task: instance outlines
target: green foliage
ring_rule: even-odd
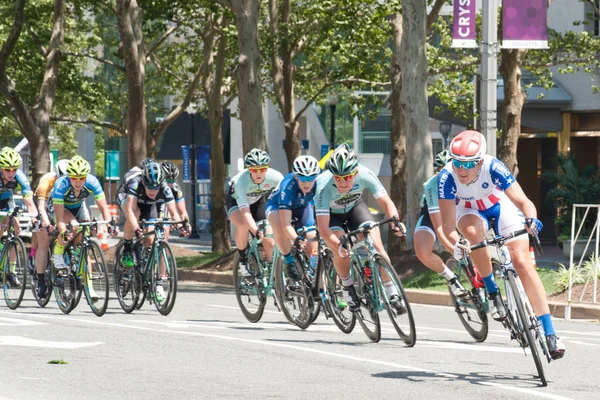
[[[200,253],[196,256],[177,257],[177,268],[200,268],[212,263],[214,261],[228,254],[223,252],[208,252],[206,253]]]
[[[570,270],[562,264],[558,264],[561,266],[557,272],[554,283],[557,287],[559,292],[561,292],[568,289],[569,283]],[[573,284],[581,284],[585,283],[585,276],[583,268],[579,266],[574,266],[572,269],[572,278]]]

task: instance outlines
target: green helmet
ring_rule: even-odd
[[[70,159],[66,172],[69,177],[80,176],[85,176],[90,173],[91,169],[90,163],[80,156],[76,155]]]
[[[331,155],[327,163],[327,167],[332,174],[341,176],[351,174],[357,169],[358,165],[358,159],[356,154],[352,148],[348,144],[344,143],[337,147]]]
[[[8,147],[4,147],[0,152],[0,167],[2,168],[17,167],[21,166],[22,162],[22,158],[20,154],[12,148]]]
[[[443,150],[442,152],[438,153],[435,157],[434,162],[434,166],[435,168],[439,168],[444,167],[447,163],[451,161],[452,158],[450,152],[447,150]]]
[[[267,152],[264,151],[257,148],[254,148],[247,153],[244,158],[244,163],[246,168],[250,167],[259,166],[265,166],[270,164],[270,157]]]

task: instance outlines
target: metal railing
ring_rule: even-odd
[[[598,277],[600,274],[600,259],[599,255],[600,241],[600,204],[574,204],[572,211],[571,233],[569,271],[568,295],[567,306],[565,310],[565,319],[571,319],[572,288],[573,282],[573,272],[574,268],[581,268],[582,264],[592,240],[595,239],[595,249],[592,260],[593,264],[586,278],[585,284],[579,299],[579,303],[583,303],[583,299],[591,280],[593,280],[593,288],[592,303],[597,305],[598,283]],[[596,220],[576,267],[573,262],[576,243],[586,222],[590,209],[596,209]],[[578,208],[586,210],[576,232],[575,230],[576,220],[576,212]]]

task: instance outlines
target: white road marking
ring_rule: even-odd
[[[479,382],[480,384],[485,385],[497,387],[502,389],[515,391],[518,392],[525,393],[536,396],[556,400],[571,400],[571,398],[561,396],[548,393],[541,392],[530,389],[516,387],[497,383],[489,382]]]
[[[423,347],[430,347],[450,349],[465,350],[470,351],[489,352],[512,353],[516,353],[523,354],[522,348],[513,346],[509,347],[502,347],[486,345],[467,344],[452,342],[443,342],[427,340],[422,341],[418,341],[416,346]]]
[[[23,336],[0,336],[0,346],[11,346],[34,347],[66,349],[77,349],[85,347],[89,347],[102,344],[105,342],[62,342],[46,341],[22,337]]]
[[[26,326],[43,325],[44,323],[36,321],[17,319],[14,318],[0,317],[0,326]]]

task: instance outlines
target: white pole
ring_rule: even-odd
[[[482,12],[482,37],[481,82],[480,86],[481,96],[480,125],[481,129],[481,133],[485,136],[487,144],[487,153],[495,157],[496,153],[497,105],[497,51],[498,47],[497,32],[498,27],[497,20],[497,15],[498,9],[497,0],[487,0],[483,1]]]

